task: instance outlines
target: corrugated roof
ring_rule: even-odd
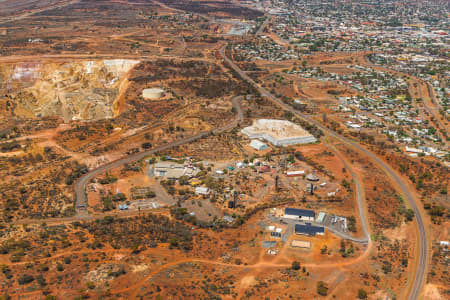
[[[277,232],[271,232],[271,237],[276,237],[280,238],[281,237],[281,233]]]
[[[306,234],[315,236],[317,233],[324,233],[324,227],[318,226],[314,226],[310,224],[312,223],[307,223],[305,224],[296,224],[295,227],[295,233]]]
[[[313,210],[309,210],[294,208],[285,208],[285,215],[293,215],[300,216],[311,217],[315,218],[315,213]]]

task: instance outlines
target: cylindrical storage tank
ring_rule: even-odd
[[[148,89],[144,89],[143,92],[143,96],[145,99],[149,99],[154,100],[162,98],[164,95],[164,90],[159,88],[150,88]]]

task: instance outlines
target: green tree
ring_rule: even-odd
[[[185,175],[183,176],[181,176],[178,180],[179,184],[182,185],[188,185],[189,183],[189,177]]]
[[[45,278],[40,274],[36,276],[36,280],[39,285],[42,286],[46,286],[47,284]]]
[[[317,293],[322,296],[326,296],[328,291],[328,287],[326,283],[322,281],[318,281],[320,282],[317,282]]]
[[[405,215],[406,221],[412,221],[412,219],[413,219],[415,215],[413,210],[412,209],[408,209],[407,211],[406,209]]]
[[[361,299],[367,299],[367,292],[363,289],[359,289],[358,292],[358,298]]]
[[[27,284],[32,282],[33,280],[34,282],[34,277],[28,274],[23,274],[20,278],[19,276],[18,283],[21,285]]]

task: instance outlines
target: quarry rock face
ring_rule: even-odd
[[[127,73],[140,62],[136,60],[113,59],[115,60],[102,60],[80,61],[68,63],[42,62],[36,62],[4,65],[0,67],[0,88],[12,98],[18,108],[16,113],[34,117],[59,116],[66,122],[73,120],[91,120],[111,118],[117,114],[116,101],[123,87]]]

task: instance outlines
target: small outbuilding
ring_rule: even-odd
[[[271,232],[270,234],[272,238],[281,238],[281,233],[279,232]]]
[[[298,170],[296,171],[287,171],[286,174],[288,177],[292,177],[303,176],[305,173],[306,172],[302,170]]]
[[[209,195],[210,191],[209,188],[205,187],[196,187],[195,190],[195,194],[198,195]]]

